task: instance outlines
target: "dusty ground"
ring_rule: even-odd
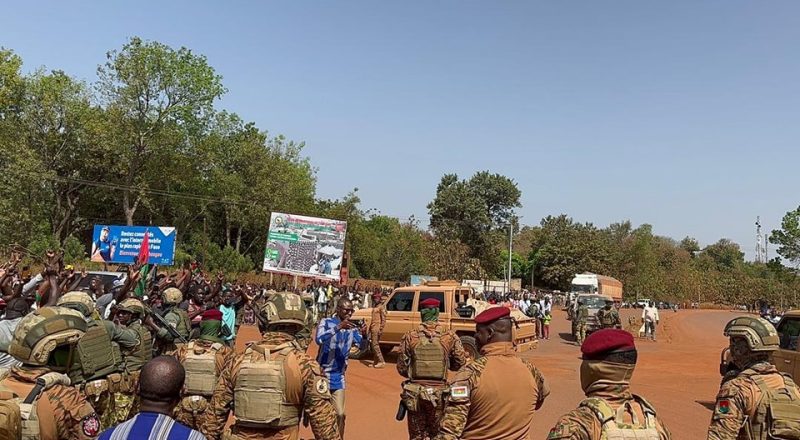
[[[724,311],[684,310],[677,313],[663,311],[658,342],[638,340],[639,361],[632,383],[633,392],[642,395],[652,403],[671,431],[675,439],[701,439],[705,436],[719,382],[718,366],[720,349],[728,343],[721,333],[725,323],[734,317],[735,313]],[[401,378],[394,369],[395,356],[390,354],[386,369],[376,370],[369,367],[371,361],[351,361],[347,374],[347,412],[346,437],[352,439],[377,439],[386,440],[407,438],[405,422],[395,422]],[[579,348],[572,343],[569,335],[570,325],[561,311],[556,311],[551,326],[551,340],[540,341],[539,348],[522,355],[536,364],[543,372],[552,390],[542,409],[535,415],[533,439],[544,439],[559,416],[577,405],[583,397],[578,378]],[[244,327],[240,330],[239,345],[258,337],[256,328]],[[622,317],[624,322],[637,311],[623,310]],[[309,430],[304,429],[303,438],[313,438]]]

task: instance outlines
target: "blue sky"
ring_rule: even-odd
[[[307,142],[306,152],[318,169],[318,195],[327,198],[340,197],[357,186],[365,207],[403,218],[413,214],[427,224],[426,208],[443,173],[454,172],[465,178],[484,168],[514,178],[523,192],[522,223],[536,223],[545,215],[562,213],[603,226],[619,220],[653,224],[656,233],[677,238],[692,234],[705,245],[725,236],[739,242],[750,256],[754,247],[754,219],[759,214],[766,228],[777,228],[784,213],[800,204],[797,196],[800,123],[800,3],[795,1],[754,2],[737,0],[648,2],[632,1],[420,2],[13,2],[0,15],[0,44],[21,54],[28,70],[43,66],[60,69],[91,82],[107,50],[118,48],[133,35],[202,52],[222,76],[229,91],[219,105],[271,132]]]

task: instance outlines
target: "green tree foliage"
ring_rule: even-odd
[[[787,212],[784,216],[781,223],[781,229],[773,230],[769,238],[770,243],[778,245],[777,251],[780,256],[789,261],[796,266],[800,265],[800,205],[797,209]]]
[[[503,271],[497,250],[513,218],[513,210],[521,205],[520,201],[521,193],[514,181],[507,177],[485,171],[477,173],[468,180],[460,180],[456,174],[448,174],[443,176],[437,188],[436,197],[428,206],[430,217],[430,227],[436,235],[446,240],[458,241],[467,245],[470,250],[470,257],[479,259],[487,272],[496,276]]]

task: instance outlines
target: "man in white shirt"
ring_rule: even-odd
[[[656,326],[659,322],[659,316],[658,309],[654,306],[654,302],[651,301],[648,306],[644,307],[642,314],[642,321],[645,327],[645,337],[648,339],[656,340],[655,331]]]

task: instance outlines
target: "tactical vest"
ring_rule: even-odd
[[[609,310],[602,309],[598,311],[598,319],[602,327],[606,328],[611,327],[615,324],[613,317],[613,311]]]
[[[753,417],[749,419],[743,430],[749,430],[749,438],[746,434],[745,437],[754,440],[800,440],[800,401],[796,398],[798,390],[792,379],[786,376],[781,376],[785,386],[779,389],[770,388],[761,375],[754,375],[749,377],[760,389],[762,396],[758,403]]]
[[[190,341],[186,347],[186,357],[183,365],[186,371],[185,388],[185,394],[198,396],[211,397],[214,391],[218,378],[216,368],[216,354],[224,346],[219,343],[213,343],[210,348],[198,346],[194,341]]]
[[[661,440],[656,425],[656,414],[651,405],[641,397],[633,394],[633,400],[626,401],[615,411],[605,400],[598,398],[588,398],[579,405],[589,408],[597,418],[601,425],[602,430],[600,440]],[[639,420],[633,409],[633,404],[639,404],[644,415],[644,420]],[[632,424],[624,423],[624,414],[627,407],[632,418]]]
[[[34,384],[18,382],[13,383],[9,382],[0,386],[0,439],[40,440],[55,439],[57,434],[53,420],[45,425],[41,425],[37,411],[39,402],[45,391],[57,384],[68,384],[67,378],[62,375],[57,375],[64,378],[58,381],[46,380],[44,387],[35,392]],[[48,400],[43,400],[43,410],[47,413],[52,413],[53,409]],[[0,376],[7,376],[9,371],[5,370]]]
[[[123,352],[123,356],[126,368],[128,372],[140,370],[144,364],[148,362],[152,358],[153,350],[153,342],[151,333],[143,326],[137,322],[130,325],[130,328],[138,333],[139,344],[137,346]]]
[[[291,342],[274,347],[252,345],[247,348],[234,387],[234,413],[237,425],[258,428],[268,428],[273,429],[299,425],[301,410],[300,406],[285,401],[285,392],[287,387],[285,371],[287,356],[293,351],[297,349]],[[253,360],[255,351],[265,356],[265,360]]]
[[[446,380],[447,376],[447,365],[448,357],[445,349],[438,334],[431,337],[420,331],[420,338],[413,350],[412,361],[410,367],[410,375],[412,380]]]
[[[188,340],[190,335],[191,329],[191,322],[188,317],[188,313],[184,310],[177,307],[171,309],[169,313],[175,313],[179,318],[176,328],[176,331],[186,340]]]
[[[77,385],[89,381],[106,377],[107,375],[118,371],[122,361],[121,353],[118,345],[112,342],[111,336],[102,322],[92,321],[88,324],[87,332],[80,338],[76,348],[76,353],[68,374],[73,385]]]

